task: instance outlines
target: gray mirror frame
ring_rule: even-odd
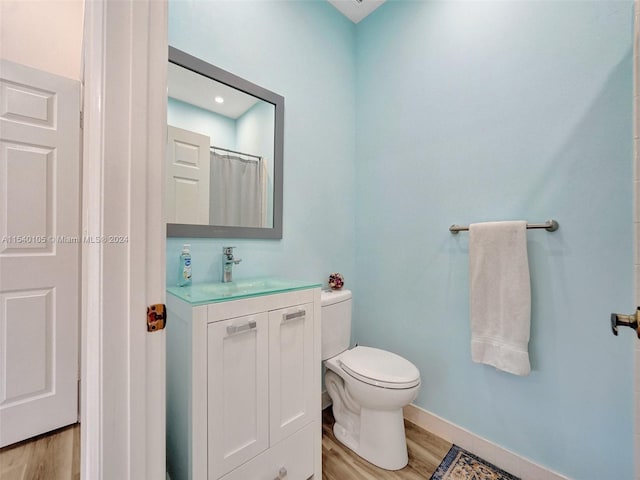
[[[167,237],[234,238],[267,239],[282,239],[283,209],[283,154],[284,132],[284,97],[193,56],[176,48],[169,46],[168,61],[177,65],[251,95],[275,105],[274,159],[273,212],[273,227],[269,228],[205,225],[175,224],[167,222]]]

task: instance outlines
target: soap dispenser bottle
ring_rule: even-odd
[[[190,248],[190,244],[184,244],[180,258],[179,272],[178,279],[178,286],[182,287],[185,286],[190,286],[192,283],[192,269]]]

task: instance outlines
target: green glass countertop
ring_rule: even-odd
[[[200,305],[254,297],[271,294],[321,287],[321,284],[273,277],[262,277],[264,278],[242,279],[228,283],[216,282],[194,284],[186,287],[171,286],[167,288],[167,292],[193,305]]]

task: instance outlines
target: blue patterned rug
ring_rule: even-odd
[[[431,480],[520,480],[520,479],[504,471],[456,445],[453,445],[439,466],[431,477]]]

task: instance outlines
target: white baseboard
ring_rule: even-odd
[[[404,408],[404,417],[408,420],[422,428],[436,435],[469,451],[504,470],[524,480],[571,480],[567,477],[552,471],[498,445],[417,406],[411,404]]]

